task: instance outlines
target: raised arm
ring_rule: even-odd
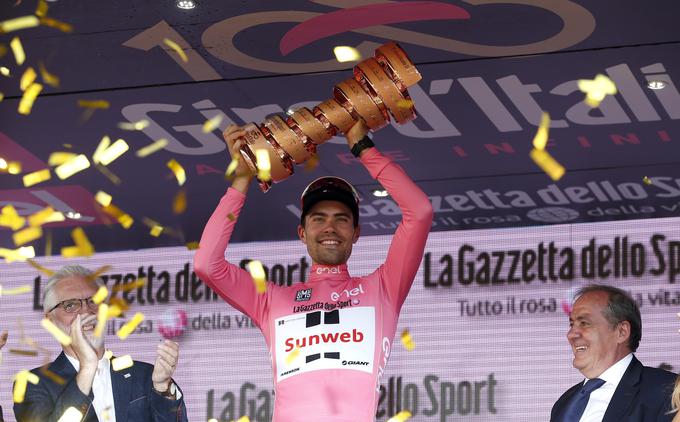
[[[265,309],[268,294],[257,294],[252,278],[249,273],[241,268],[225,260],[225,252],[235,225],[245,201],[247,190],[252,180],[252,176],[242,159],[235,172],[235,178],[232,185],[221,199],[217,207],[206,224],[200,241],[200,245],[194,257],[194,270],[200,278],[233,307],[247,315],[259,326]],[[238,157],[238,148],[242,145],[235,140],[245,133],[239,128],[232,125],[225,130],[224,136],[232,156]]]

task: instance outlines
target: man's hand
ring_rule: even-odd
[[[72,341],[70,346],[79,362],[80,366],[76,379],[76,383],[83,394],[89,395],[97,368],[98,362],[98,358],[97,353],[90,343],[86,339],[82,329],[83,325],[83,320],[79,313],[70,325],[70,333]],[[91,318],[87,320],[88,324],[92,323]]]
[[[0,349],[2,349],[5,344],[6,344],[8,336],[8,332],[7,331],[3,331],[0,335]]]
[[[363,120],[358,120],[345,134],[350,150],[352,149],[352,147],[368,133],[368,128]]]
[[[244,140],[239,138],[246,136],[246,132],[242,127],[232,124],[227,127],[223,133],[223,136],[232,160],[237,159],[239,164],[233,174],[234,178],[232,185],[232,187],[244,193],[246,193],[253,178],[254,174],[244,161],[240,154],[239,149],[246,144]]]
[[[153,388],[160,393],[167,391],[170,385],[172,376],[176,368],[179,356],[179,347],[178,343],[169,340],[165,340],[158,345],[156,358],[152,375]]]

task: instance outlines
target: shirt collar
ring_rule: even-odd
[[[108,371],[109,369],[110,361],[104,356],[98,361],[97,374],[104,370]],[[80,368],[80,364],[78,359],[69,355],[64,353],[68,360],[77,372],[78,372]]]
[[[634,354],[630,353],[621,359],[602,373],[598,378],[604,380],[606,384],[610,384],[617,387],[622,378],[631,362]],[[584,383],[588,381],[587,378]]]

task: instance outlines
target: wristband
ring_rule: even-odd
[[[373,147],[374,147],[374,143],[372,141],[368,136],[364,136],[363,138],[353,145],[351,149],[351,153],[356,157],[359,157],[361,152],[366,149]]]

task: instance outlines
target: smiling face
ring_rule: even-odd
[[[304,226],[298,226],[298,234],[301,240],[306,244],[308,253],[315,264],[328,265],[338,265],[346,262],[351,254],[352,246],[359,238],[359,226],[355,227],[351,210],[343,203],[336,201],[325,200],[317,203],[310,209],[305,218]]]
[[[630,335],[630,323],[626,321],[620,322],[613,327],[605,316],[604,312],[608,303],[608,293],[600,291],[593,291],[585,294],[576,300],[570,318],[570,328],[567,337],[574,354],[573,366],[589,379],[597,377],[614,364],[631,352],[627,342]]]

